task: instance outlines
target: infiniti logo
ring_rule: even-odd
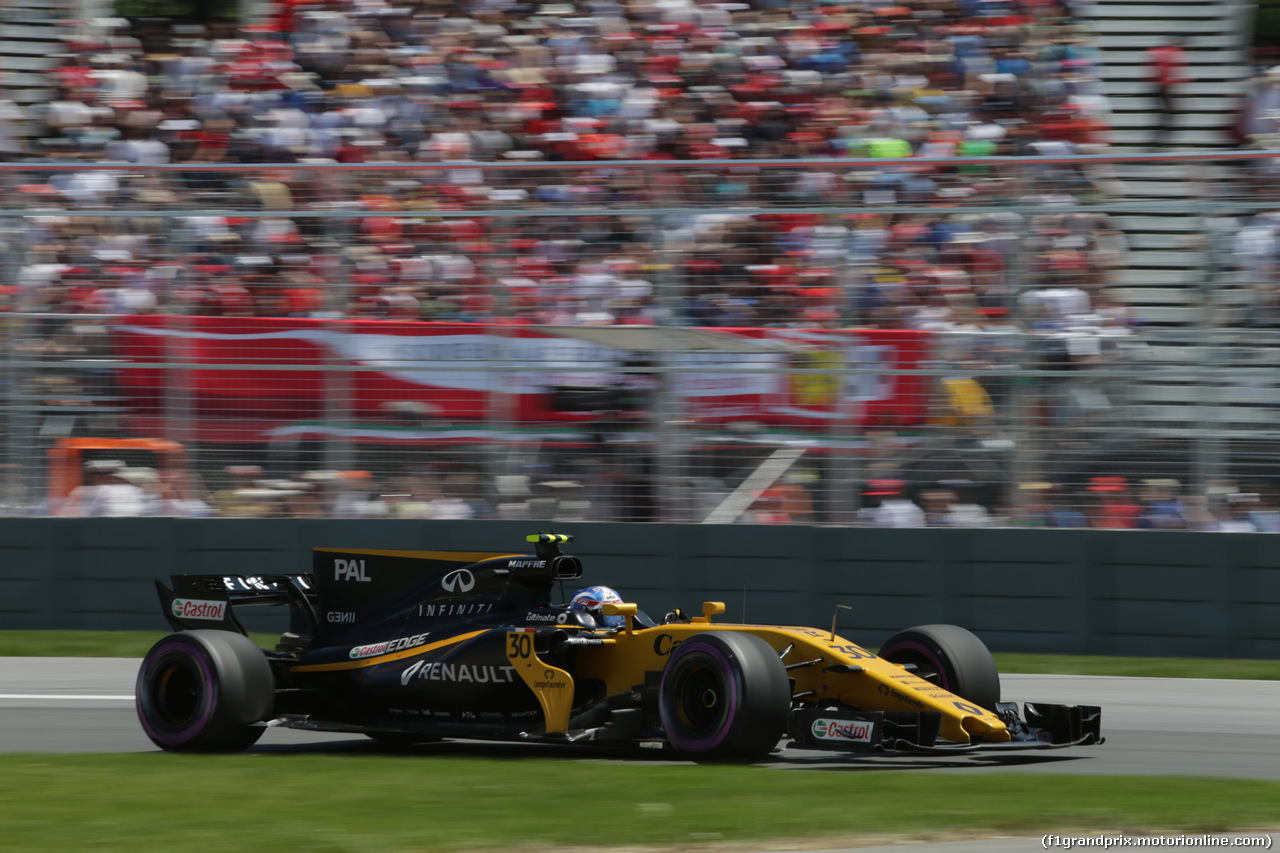
[[[451,592],[457,591],[464,593],[469,592],[475,585],[475,578],[471,571],[467,569],[458,569],[445,575],[442,581],[442,586],[444,590]]]

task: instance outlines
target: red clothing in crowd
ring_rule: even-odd
[[[1181,47],[1173,44],[1149,48],[1148,55],[1151,72],[1150,81],[1163,89],[1192,82],[1186,72],[1187,64],[1185,54]]]

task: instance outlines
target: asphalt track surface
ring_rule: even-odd
[[[1102,705],[1104,746],[986,756],[860,756],[782,749],[766,763],[781,770],[889,771],[927,768],[958,773],[1055,773],[1059,774],[1185,776],[1280,780],[1280,681],[1100,677],[1003,674],[1004,699]],[[0,658],[0,753],[145,752],[157,751],[139,727],[133,704],[133,686],[139,660],[104,658]],[[272,728],[253,749],[259,752],[379,750],[377,745],[363,737]],[[447,742],[428,749],[453,753],[548,749],[564,756],[563,747]]]
[[[1105,745],[1000,755],[859,757],[785,749],[775,752],[765,765],[785,772],[887,772],[924,769],[959,774],[975,773],[1188,776],[1280,780],[1280,681],[1100,677],[1004,674],[1002,680],[1004,699],[1102,705]],[[136,720],[132,693],[139,660],[91,658],[0,658],[0,754],[31,753],[156,752]],[[272,728],[251,751],[265,754],[363,752],[375,754],[386,749],[363,737]],[[986,838],[906,845],[922,853],[999,853],[1045,849],[1040,838]],[[565,755],[565,747],[464,742],[447,742],[420,748],[434,754]],[[885,845],[809,853],[902,853],[902,839],[886,839]],[[1222,845],[1183,844],[1180,850],[1222,850]],[[607,752],[585,749],[582,757],[611,757]]]

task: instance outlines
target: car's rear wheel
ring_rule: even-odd
[[[991,654],[983,642],[970,631],[955,625],[937,624],[913,627],[895,634],[880,649],[880,657],[895,663],[914,665],[915,674],[982,708],[992,710],[1000,700],[1000,686],[998,670]]]
[[[198,630],[176,633],[157,642],[143,659],[136,682],[136,709],[144,731],[157,746],[170,751],[209,752],[242,752],[261,738],[264,728],[253,724],[270,718],[274,700],[274,687],[270,667],[262,651],[247,637],[225,631]]]
[[[681,753],[696,760],[752,762],[768,755],[784,733],[790,704],[790,683],[777,652],[759,637],[742,632],[717,631],[694,635],[680,644],[670,656],[662,676],[659,693],[659,715],[668,742]]]

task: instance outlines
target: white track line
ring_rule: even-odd
[[[65,700],[98,701],[108,700],[133,701],[135,697],[131,695],[95,695],[73,694],[0,694],[0,700]]]

